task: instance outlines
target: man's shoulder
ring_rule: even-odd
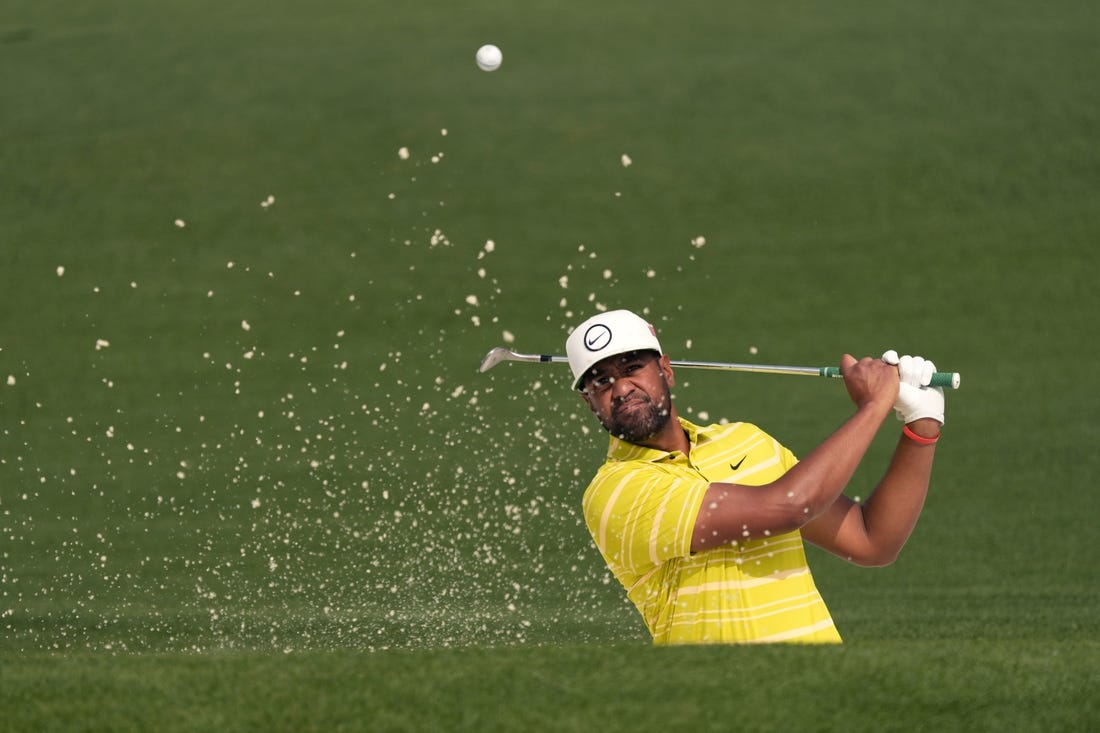
[[[752,422],[740,421],[736,422],[727,422],[715,423],[703,426],[693,426],[698,439],[705,440],[719,440],[743,438],[750,436],[762,436],[771,437],[767,432]]]
[[[582,503],[586,515],[591,522],[594,517],[602,516],[609,507],[618,507],[615,515],[625,517],[622,507],[645,505],[652,502],[675,502],[677,497],[684,501],[697,502],[701,498],[694,495],[707,482],[691,468],[670,461],[618,460],[608,460],[598,469],[585,490]]]
[[[609,458],[600,465],[592,479],[592,483],[627,480],[655,472],[665,472],[661,462],[639,458],[627,459]]]
[[[775,478],[797,462],[795,456],[781,443],[757,425],[745,422],[723,425],[712,425],[699,434],[698,442],[692,451],[693,461],[703,473],[716,481],[736,483],[757,483]]]
[[[585,493],[586,500],[598,495],[618,492],[654,480],[660,476],[670,474],[671,467],[664,462],[648,460],[642,458],[622,459],[609,457],[597,470],[590,481]]]

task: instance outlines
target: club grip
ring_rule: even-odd
[[[961,382],[961,377],[959,373],[955,372],[934,372],[931,378],[930,386],[935,387],[940,387],[948,389],[958,389]],[[823,367],[821,371],[822,376],[834,378],[839,378],[842,376],[839,367]]]

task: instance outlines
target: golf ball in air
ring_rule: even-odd
[[[488,44],[479,48],[476,54],[476,62],[478,67],[484,71],[494,71],[502,64],[502,52],[496,45]]]

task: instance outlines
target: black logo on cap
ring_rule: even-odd
[[[590,351],[594,352],[599,351],[605,348],[610,344],[612,337],[612,332],[606,325],[600,324],[595,324],[586,331],[583,342],[586,348]]]

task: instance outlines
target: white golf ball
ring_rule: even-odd
[[[496,70],[502,64],[502,52],[496,45],[488,44],[479,48],[476,54],[476,62],[478,67],[482,70],[487,72]]]

